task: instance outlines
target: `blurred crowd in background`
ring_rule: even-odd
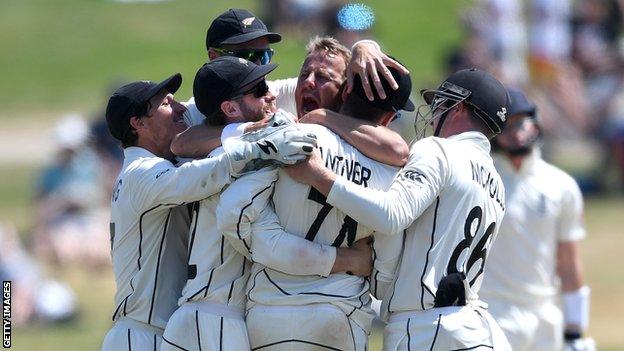
[[[466,67],[477,67],[492,72],[505,83],[523,88],[538,105],[538,115],[544,129],[543,150],[545,157],[573,174],[585,193],[620,193],[624,187],[624,40],[621,35],[624,9],[624,0],[478,0],[461,9],[455,20],[451,14],[448,21],[460,20],[464,35],[457,47],[449,48],[447,57],[441,58],[447,74]],[[78,312],[74,294],[67,284],[46,277],[48,267],[82,266],[95,271],[110,268],[108,223],[109,217],[109,195],[122,161],[122,150],[108,132],[102,110],[92,116],[69,115],[60,119],[53,134],[56,145],[55,158],[40,171],[32,204],[35,221],[26,244],[20,241],[14,227],[8,223],[0,224],[0,242],[9,246],[11,255],[0,255],[0,275],[3,279],[16,281],[16,290],[13,324],[18,325],[32,321],[51,322],[71,320]],[[374,12],[365,5],[355,5],[339,0],[264,0],[258,12],[270,30],[305,39],[316,34],[332,35],[348,46],[362,38],[374,38]],[[415,95],[423,82],[415,82]],[[353,6],[365,6],[354,11]]]

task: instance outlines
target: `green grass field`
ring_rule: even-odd
[[[191,81],[197,69],[206,59],[204,44],[205,32],[213,17],[230,7],[247,7],[260,13],[258,3],[253,1],[189,0],[126,4],[105,0],[4,0],[0,13],[0,43],[2,50],[0,57],[0,93],[5,99],[0,115],[3,136],[17,135],[24,121],[41,126],[41,133],[8,141],[10,145],[0,155],[19,152],[21,144],[36,142],[55,119],[68,112],[93,113],[102,110],[111,82],[133,79],[160,79],[178,70],[187,78],[177,96],[184,100],[191,95]],[[381,41],[385,49],[401,60],[411,71],[415,89],[431,86],[439,79],[444,55],[462,35],[456,19],[460,8],[470,2],[458,0],[417,1],[403,0],[363,0],[376,11],[375,37]],[[619,249],[623,246],[622,231],[624,200],[620,199],[588,199],[586,215],[589,237],[582,247],[587,281],[593,289],[591,333],[597,340],[600,350],[624,350],[623,318],[624,305],[617,302],[624,293]],[[94,274],[78,268],[71,268],[51,275],[67,280],[78,293],[81,315],[79,319],[69,324],[51,327],[35,325],[16,330],[13,336],[13,349],[18,350],[97,350],[110,324],[114,284],[110,270]],[[37,165],[28,162],[17,164],[3,162],[0,168],[0,220],[11,220],[26,236],[32,225],[32,197]],[[285,40],[275,46],[277,53],[274,60],[281,65],[272,78],[288,77],[296,74],[302,59],[306,38],[294,36],[301,30],[283,33]],[[377,332],[371,339],[371,350],[379,350],[380,336]]]
[[[192,0],[126,4],[105,0],[22,0],[3,2],[0,14],[0,40],[3,50],[0,60],[0,70],[3,78],[0,84],[0,95],[8,97],[0,114],[1,119],[25,118],[33,115],[51,119],[55,114],[71,111],[90,111],[101,108],[110,84],[117,80],[146,78],[159,79],[179,70],[187,80],[178,95],[185,98],[190,96],[192,79],[196,71],[206,59],[205,34],[212,18],[230,7],[243,7],[253,9],[260,15],[259,3],[254,1]],[[459,38],[459,30],[455,24],[456,8],[464,2],[457,0],[419,1],[375,0],[366,2],[376,10],[375,34],[383,43],[385,48],[410,67],[415,82],[430,82],[436,80],[441,67],[441,55]],[[303,55],[303,48],[308,37],[294,37],[293,32],[284,34],[285,40],[275,46],[277,53],[274,60],[281,65],[273,77],[287,77],[297,74]]]

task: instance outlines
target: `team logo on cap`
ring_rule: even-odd
[[[246,27],[249,26],[254,22],[255,18],[256,17],[249,17],[244,19],[240,22]]]
[[[507,111],[505,107],[502,107],[500,111],[497,112],[497,116],[504,122],[506,121],[506,115]]]
[[[248,65],[248,61],[242,58],[238,58],[239,63],[244,64],[246,66]]]

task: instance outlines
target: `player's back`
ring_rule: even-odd
[[[234,307],[244,311],[246,301],[245,290],[250,270],[251,262],[235,250],[230,243],[220,232],[217,225],[216,211],[221,198],[220,194],[215,194],[207,198],[194,203],[189,235],[188,268],[188,279],[182,293],[179,304],[191,301],[207,301]],[[268,184],[275,180],[276,171],[267,168],[254,172],[253,176],[260,182]],[[211,153],[212,156],[223,154],[223,148],[218,148]]]
[[[296,182],[281,170],[275,188],[273,198],[275,209],[281,224],[287,232],[304,237],[312,241],[338,247],[347,247],[357,240],[372,234],[372,230],[360,225],[342,212],[325,202],[325,197],[310,186]],[[298,305],[321,302],[344,303],[341,308],[348,309],[347,314],[355,309],[363,306],[368,299],[368,285],[362,277],[345,274],[333,274],[328,277],[312,276],[293,276],[255,264],[249,284],[249,301],[270,305]],[[301,127],[317,136],[319,148],[326,165],[337,174],[363,186],[378,189],[385,189],[390,185],[396,174],[397,168],[380,163],[368,158],[328,129],[320,125],[304,124]]]
[[[408,163],[397,178],[399,182],[404,182],[418,191],[430,191],[429,187],[421,184],[438,184],[439,194],[417,219],[406,230],[405,247],[395,283],[382,307],[382,313],[429,309],[434,307],[434,299],[441,279],[451,273],[465,273],[470,288],[466,293],[466,300],[474,300],[481,284],[483,269],[487,252],[498,230],[504,213],[504,187],[489,155],[490,143],[482,133],[470,132],[444,139],[438,138],[426,138],[413,145]],[[433,174],[436,179],[423,180]]]
[[[111,244],[113,268],[117,289],[115,297],[116,307],[113,316],[113,320],[123,317],[128,317],[144,323],[163,328],[176,307],[176,303],[185,280],[184,278],[187,242],[186,233],[188,227],[189,215],[186,207],[168,203],[155,203],[149,200],[150,196],[146,194],[144,184],[148,182],[154,182],[154,173],[158,179],[158,168],[163,168],[163,173],[172,166],[170,162],[155,156],[141,148],[131,147],[126,149],[124,163],[111,198]]]

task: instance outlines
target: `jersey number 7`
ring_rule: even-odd
[[[326,197],[313,187],[311,187],[308,195],[308,199],[323,205],[309,229],[305,238],[313,242],[323,222],[333,207],[332,205],[326,202]],[[345,216],[343,223],[339,232],[331,246],[340,247],[344,242],[346,238],[348,247],[352,246],[356,236],[357,228],[358,223],[349,216]]]

